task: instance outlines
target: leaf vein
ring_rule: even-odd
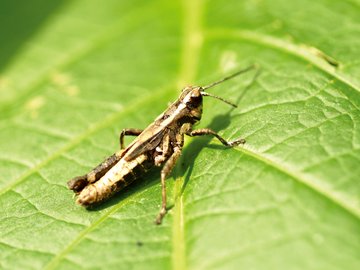
[[[325,198],[357,219],[360,220],[360,210],[346,201],[344,201],[336,195],[331,193],[332,191],[318,185],[317,185],[310,179],[300,172],[293,173],[294,169],[290,169],[284,165],[280,165],[279,163],[260,153],[256,152],[252,149],[248,149],[244,147],[237,147],[236,150],[246,155],[262,162],[273,168],[278,171],[283,173],[287,175],[299,183],[303,184],[305,186]]]
[[[116,212],[124,206],[130,203],[135,199],[142,196],[146,191],[146,189],[143,190],[137,193],[132,196],[128,197],[123,200],[118,204],[112,207],[109,211],[105,213],[78,234],[78,236],[74,239],[60,252],[43,268],[47,270],[51,269],[55,269],[56,267],[60,262],[63,258],[68,259],[64,257],[85,238],[87,234],[94,230],[94,229],[105,221],[106,221],[108,217]]]
[[[356,85],[352,82],[348,80],[345,75],[340,73],[336,71],[336,69],[314,53],[311,48],[318,50],[318,49],[312,47],[310,48],[304,45],[300,45],[278,38],[270,36],[257,32],[247,30],[227,29],[209,29],[207,32],[207,36],[211,38],[228,38],[241,39],[273,48],[291,55],[295,56],[312,64],[322,71],[340,81],[352,89],[360,93],[360,86]]]

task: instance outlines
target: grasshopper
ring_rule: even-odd
[[[85,207],[91,206],[106,200],[143,175],[149,170],[155,166],[163,166],[161,172],[162,202],[160,211],[156,219],[156,224],[160,224],[167,211],[166,206],[166,179],[170,174],[181,154],[184,142],[184,135],[192,136],[213,135],[225,146],[230,147],[245,143],[245,140],[241,138],[231,141],[227,141],[214,131],[207,128],[192,130],[194,124],[201,120],[202,114],[203,97],[207,96],[215,98],[237,108],[236,105],[218,96],[205,92],[208,89],[254,68],[254,66],[250,66],[218,81],[212,83],[204,87],[198,86],[188,86],[183,89],[178,99],[174,102],[144,130],[136,129],[123,129],[120,135],[120,150],[109,157],[87,174],[73,178],[68,183],[69,189],[74,191],[77,195],[77,203]],[[124,141],[124,136],[137,136],[135,140],[125,148]]]

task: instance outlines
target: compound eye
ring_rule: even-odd
[[[202,100],[202,96],[200,95],[192,95],[190,99],[186,104],[188,108],[193,109],[199,107],[199,105],[201,105]]]

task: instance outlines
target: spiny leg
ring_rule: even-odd
[[[185,133],[189,136],[196,136],[211,135],[215,136],[223,145],[231,147],[241,144],[243,144],[245,143],[245,139],[242,139],[242,138],[231,141],[227,141],[214,131],[208,128],[203,128],[205,129],[200,129],[189,131],[191,132]]]
[[[73,192],[78,193],[83,189],[89,184],[95,182],[101,178],[108,171],[121,159],[121,155],[122,151],[119,151],[109,157],[97,166],[91,170],[88,174],[76,177],[70,180],[67,184],[69,189],[75,191]]]
[[[174,152],[166,162],[161,172],[161,176],[162,196],[162,203],[160,211],[155,221],[157,225],[160,225],[164,216],[166,215],[166,179],[169,175],[174,167],[176,163],[176,162],[180,156],[182,151],[182,147],[177,146],[176,148],[175,146]]]
[[[127,136],[137,136],[141,134],[143,130],[139,129],[136,129],[130,128],[128,129],[123,129],[121,133],[120,134],[120,145],[121,149],[125,149],[124,141],[124,137]]]

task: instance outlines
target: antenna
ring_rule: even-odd
[[[240,70],[233,74],[222,79],[212,83],[206,86],[202,87],[201,88],[201,92],[200,92],[202,96],[209,96],[215,98],[224,102],[234,107],[235,109],[237,106],[237,105],[233,103],[218,96],[202,91],[208,89],[217,85],[233,78],[241,74],[251,70],[257,67],[258,66],[254,64],[244,69]]]
[[[215,95],[213,95],[209,93],[202,91],[200,92],[202,96],[209,96],[220,100],[236,108],[237,108],[237,105],[220,97]]]
[[[212,83],[206,86],[202,87],[203,90],[205,90],[215,86],[233,78],[241,74],[249,71],[257,67],[258,66],[254,64],[244,69],[237,71],[237,72],[222,79]],[[209,94],[208,96],[210,96]],[[215,97],[214,95],[213,97]]]

